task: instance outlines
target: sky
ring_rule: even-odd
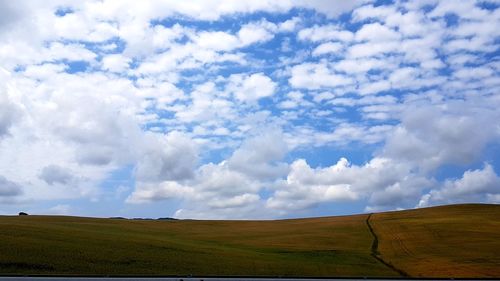
[[[396,1],[284,0],[132,1],[0,0],[0,214],[29,213],[108,217],[167,217],[205,219],[268,219],[338,215],[404,209],[465,202],[500,203],[500,1]]]

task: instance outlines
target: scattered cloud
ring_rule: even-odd
[[[57,0],[43,3],[0,1],[0,195],[2,203],[22,201],[31,206],[50,200],[53,213],[84,212],[71,206],[71,199],[103,203],[117,189],[114,205],[160,203],[179,207],[169,216],[205,218],[264,218],[290,216],[341,202],[356,202],[366,208],[345,210],[351,212],[382,210],[467,201],[499,203],[497,158],[485,155],[485,150],[497,152],[500,139],[499,114],[500,65],[497,56],[499,29],[498,5],[485,5],[480,1],[468,0],[458,5],[445,1],[389,2],[374,6],[372,1],[190,1],[150,1],[145,3],[106,1],[70,2]]]
[[[423,195],[418,203],[418,207],[425,207],[440,204],[478,202],[490,202],[495,203],[500,193],[500,178],[493,169],[493,167],[489,164],[485,164],[482,169],[464,171],[462,178],[453,180],[452,179],[446,180],[440,188],[433,189],[428,193]]]

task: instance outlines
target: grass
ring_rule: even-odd
[[[271,221],[200,221],[194,220],[164,221],[105,219],[56,216],[0,216],[0,274],[54,274],[141,275],[188,275],[317,276],[348,276],[397,277],[398,273],[372,256],[373,237],[366,224],[367,215],[347,216]],[[374,214],[370,219],[372,227],[378,238],[378,251],[383,260],[413,276],[482,277],[499,277],[500,260],[496,253],[500,253],[500,206],[490,205],[462,205],[398,212]]]
[[[380,233],[378,249],[383,259],[414,277],[486,277],[500,277],[500,205],[490,205],[470,204],[468,205],[455,205],[405,211],[374,214],[371,218],[371,223],[376,233]]]

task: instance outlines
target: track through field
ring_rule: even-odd
[[[397,268],[390,263],[386,261],[381,257],[381,253],[378,250],[378,238],[373,228],[370,223],[370,219],[373,214],[369,214],[366,220],[366,224],[367,224],[369,230],[373,237],[373,241],[371,247],[371,255],[380,262],[392,270],[404,277],[410,277],[406,272],[402,270]]]

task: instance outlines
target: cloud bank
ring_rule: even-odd
[[[398,1],[379,5],[369,1],[181,1],[86,1],[81,3],[55,0],[42,4],[28,0],[15,2],[0,1],[0,200],[3,212],[15,212],[16,205],[42,213],[133,216],[154,205],[147,214],[193,218],[270,218],[329,213],[329,206],[346,206],[344,213],[419,207],[460,202],[499,202],[500,86],[498,52],[500,13],[497,3],[467,0],[458,5],[445,1]]]

